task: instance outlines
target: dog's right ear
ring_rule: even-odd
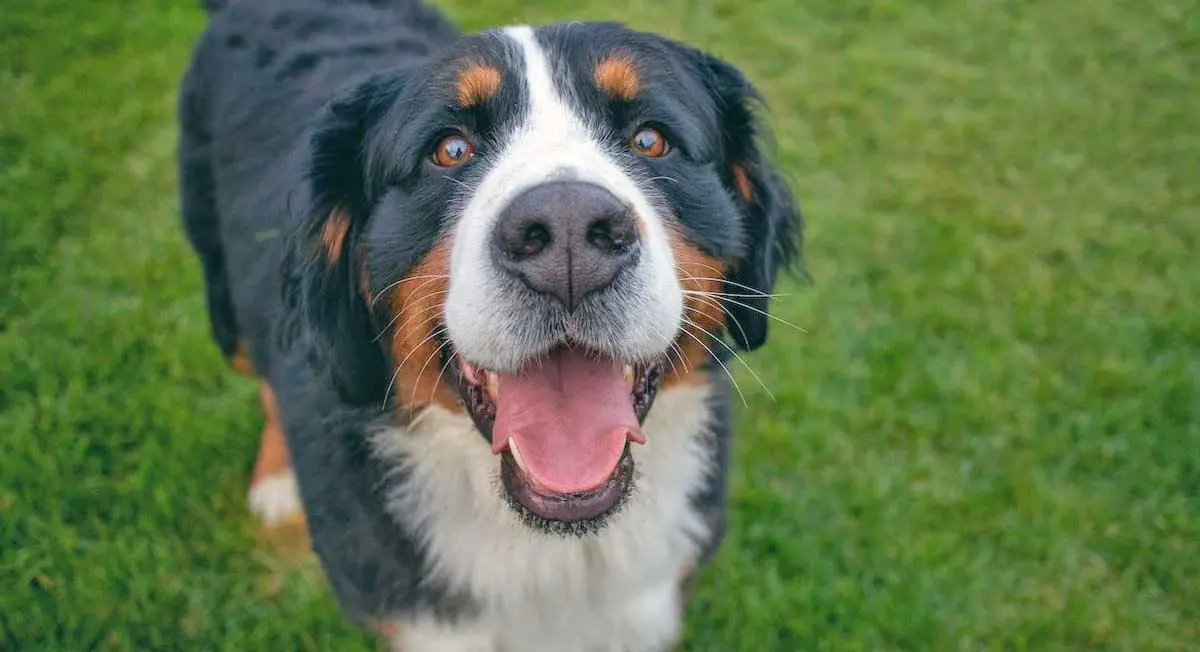
[[[284,305],[290,311],[288,332],[294,339],[302,329],[312,332],[314,360],[329,369],[343,401],[357,405],[383,400],[388,378],[386,357],[377,340],[366,288],[362,236],[373,203],[372,178],[364,148],[369,134],[395,100],[400,86],[395,76],[372,78],[332,101],[320,115],[311,133],[308,167],[308,205],[290,235],[284,268]],[[299,321],[309,328],[301,329]]]

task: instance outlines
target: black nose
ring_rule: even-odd
[[[631,211],[610,192],[593,184],[571,181],[559,181],[538,185],[522,192],[502,211],[494,235],[494,257],[500,267],[522,279],[533,290],[556,297],[570,310],[574,310],[585,296],[609,286],[620,271],[636,261],[638,233]]]

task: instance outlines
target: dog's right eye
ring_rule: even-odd
[[[441,167],[453,167],[461,164],[470,159],[473,154],[473,149],[471,145],[462,134],[455,133],[445,136],[436,146],[432,154],[432,159],[435,164]]]
[[[630,146],[637,153],[650,158],[660,158],[670,152],[671,148],[668,142],[661,132],[649,126],[642,126],[630,140]]]

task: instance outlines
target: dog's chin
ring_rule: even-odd
[[[618,513],[633,490],[634,461],[627,446],[611,476],[592,490],[566,494],[538,489],[528,472],[523,471],[509,451],[500,455],[500,475],[506,502],[520,517],[525,524],[534,529],[553,534],[582,536],[595,533],[602,529],[611,517]]]
[[[530,527],[550,533],[584,535],[598,531],[620,509],[634,489],[634,460],[630,448],[646,443],[641,427],[663,379],[663,361],[629,364],[579,346],[563,343],[514,372],[496,372],[470,363],[448,346],[446,356],[455,358],[453,379],[465,408],[497,458],[502,488],[506,501]]]

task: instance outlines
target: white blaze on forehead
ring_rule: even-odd
[[[545,144],[554,150],[543,152],[552,156],[560,152],[567,153],[573,144],[581,148],[591,144],[591,137],[584,123],[574,115],[568,104],[562,101],[555,86],[550,64],[544,52],[536,40],[533,30],[528,27],[513,27],[506,30],[507,34],[516,41],[521,49],[529,107],[529,119],[524,123],[522,131],[512,141],[514,145],[528,147],[537,145],[539,136],[545,139]],[[560,161],[568,166],[570,161]]]
[[[613,142],[610,126],[591,124],[563,97],[566,76],[554,70],[547,53],[538,42],[532,27],[508,27],[500,33],[515,44],[523,67],[525,94],[520,123],[508,134],[497,134],[500,150],[487,158],[488,171],[467,201],[455,232],[451,258],[451,280],[446,305],[447,328],[460,353],[478,364],[500,368],[516,367],[534,353],[511,313],[523,307],[507,302],[489,253],[492,231],[503,208],[525,189],[556,179],[589,182],[605,188],[632,208],[640,227],[642,254],[624,300],[627,305],[623,335],[617,345],[632,357],[650,357],[663,353],[678,332],[684,304],[665,222],[628,169],[630,155]]]

